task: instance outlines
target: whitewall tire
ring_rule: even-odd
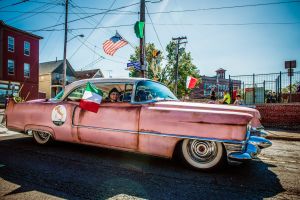
[[[50,133],[41,131],[32,131],[34,140],[36,141],[36,143],[43,145],[48,144],[52,142],[52,137]]]
[[[181,156],[184,162],[194,168],[202,170],[211,170],[220,167],[223,163],[225,159],[226,155],[225,152],[224,147],[222,143],[211,141],[206,141],[189,139],[185,139],[182,143],[181,146],[181,151],[182,155]]]

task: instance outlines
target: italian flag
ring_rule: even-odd
[[[194,88],[198,80],[198,79],[195,78],[191,76],[187,76],[186,87],[186,88],[190,89]]]
[[[82,109],[87,110],[92,112],[97,113],[102,99],[103,94],[101,90],[100,90],[92,84],[93,83],[88,82],[84,93],[79,105]]]

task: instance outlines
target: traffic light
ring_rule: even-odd
[[[153,57],[156,58],[159,56],[161,52],[158,50],[154,49],[152,52]]]

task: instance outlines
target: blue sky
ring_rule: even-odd
[[[161,50],[160,40],[164,49],[172,37],[187,36],[188,42],[186,49],[191,52],[194,64],[199,68],[201,75],[214,75],[216,69],[221,67],[227,70],[227,74],[235,75],[259,73],[267,73],[284,71],[284,60],[296,60],[300,66],[300,2],[295,3],[252,7],[211,10],[205,10],[193,12],[151,14],[151,13],[164,11],[219,7],[252,4],[288,1],[288,0],[195,0],[164,0],[158,3],[146,3],[147,7],[159,37],[159,41],[154,31],[148,15],[146,15],[146,42],[153,42]],[[135,36],[132,25],[115,28],[101,28],[94,30],[73,30],[68,35],[69,39],[78,34],[84,34],[85,38],[75,38],[68,42],[68,52],[67,57],[76,70],[83,68],[87,69],[100,68],[107,77],[110,69],[112,77],[128,77],[128,71],[124,70],[130,54],[134,51],[131,45],[124,46],[113,56],[106,55],[102,49],[102,43],[114,35],[116,30],[135,47],[140,42]],[[63,0],[32,0],[18,5],[0,9],[0,18],[8,24],[24,30],[36,30],[64,22],[64,8],[61,4]],[[98,15],[87,19],[69,23],[69,29],[88,28],[93,28],[97,26],[103,26],[127,25],[134,24],[138,19],[139,4],[121,10],[136,12],[129,14],[123,14],[119,12],[114,14]],[[108,9],[121,7],[139,2],[138,0],[84,0],[71,0],[72,5],[89,8],[81,8],[70,6],[69,13],[76,13],[68,15],[70,21],[88,15],[79,13],[95,13],[103,11],[90,8]],[[63,47],[64,31],[51,31],[49,32],[33,32],[45,38],[40,43],[40,62],[62,59],[63,55]],[[16,2],[21,0],[0,0],[0,8]],[[287,23],[288,21],[296,24],[283,24],[236,25],[248,23]],[[56,13],[20,13],[15,11],[27,12],[28,11],[39,12],[44,10]],[[64,29],[62,25],[49,29]],[[107,58],[97,62],[98,57],[103,56]],[[79,40],[84,41],[88,47],[82,44]]]

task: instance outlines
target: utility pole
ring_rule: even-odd
[[[140,38],[140,63],[142,68],[141,72],[141,76],[144,78],[147,77],[147,66],[145,60],[145,26],[144,24],[143,33],[143,38]],[[145,22],[145,0],[141,0],[140,5],[140,22]]]
[[[176,58],[175,73],[175,83],[174,92],[177,97],[177,93],[178,79],[178,71],[179,65],[178,67],[179,63],[179,49],[181,44],[185,44],[188,42],[186,41],[187,37],[186,36],[182,37],[172,38],[173,41],[176,41]],[[183,40],[185,41],[182,41]]]
[[[62,85],[64,90],[66,85],[66,81],[67,75],[66,76],[67,63],[66,59],[67,49],[67,35],[68,29],[67,31],[68,27],[67,23],[68,21],[68,0],[65,0],[65,29],[64,42],[64,46],[63,63],[63,83]]]

